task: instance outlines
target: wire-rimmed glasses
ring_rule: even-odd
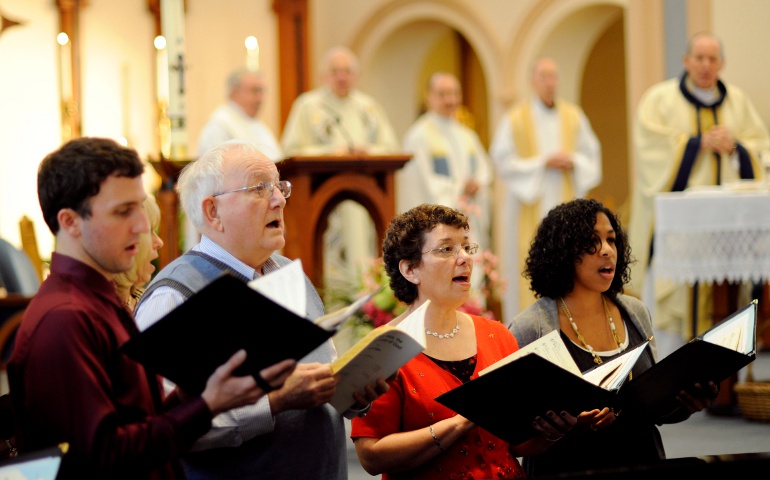
[[[215,197],[229,193],[243,191],[255,192],[261,198],[270,198],[275,188],[277,187],[284,198],[289,198],[292,186],[290,182],[285,180],[276,182],[268,181],[263,181],[255,185],[240,188],[217,193],[216,193],[211,196]]]
[[[477,253],[479,246],[477,243],[469,243],[471,244],[457,245],[447,245],[432,249],[420,253],[425,254],[432,253],[439,257],[445,258],[456,257],[461,249],[468,255],[473,255]]]

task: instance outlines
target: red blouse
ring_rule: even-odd
[[[390,383],[391,389],[375,401],[366,417],[353,418],[351,438],[364,437],[381,438],[393,433],[424,428],[446,418],[453,417],[456,413],[435,401],[436,397],[461,385],[461,381],[435,363],[424,354],[419,354],[402,367],[396,380]],[[516,458],[509,453],[509,444],[477,426],[451,445],[441,444],[447,450],[418,468],[397,474],[383,474],[382,479],[464,479],[525,478],[525,472]],[[519,349],[517,343],[509,330],[499,322],[472,315],[477,341],[477,360],[472,379],[478,377],[478,372],[500,359]],[[499,408],[499,399],[490,399],[490,408]]]

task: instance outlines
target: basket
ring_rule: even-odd
[[[770,381],[753,381],[752,368],[752,363],[747,366],[747,376],[745,382],[735,384],[734,388],[737,398],[739,407],[744,417],[751,420],[770,422]]]

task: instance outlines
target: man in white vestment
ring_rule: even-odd
[[[438,72],[431,75],[426,99],[428,111],[419,117],[406,133],[403,144],[405,152],[413,155],[404,167],[397,172],[396,181],[397,199],[397,211],[402,212],[423,203],[444,205],[460,210],[469,217],[471,226],[470,238],[482,248],[490,248],[490,206],[491,164],[489,158],[476,133],[458,120],[457,111],[463,101],[459,81],[454,75],[444,72]],[[474,280],[481,280],[483,275],[474,275]]]
[[[633,140],[636,156],[636,168],[628,231],[631,248],[637,262],[632,267],[629,293],[642,297],[652,312],[660,356],[668,354],[693,336],[692,307],[692,288],[658,279],[650,271],[654,224],[654,196],[660,192],[681,191],[691,186],[716,185],[739,179],[763,179],[765,174],[759,153],[770,149],[770,135],[754,107],[742,90],[719,80],[718,76],[724,64],[723,48],[720,40],[712,34],[702,33],[693,37],[683,58],[684,72],[680,77],[664,81],[649,88],[641,98],[633,131]],[[697,299],[698,320],[695,330],[699,333],[712,324],[712,299],[710,286],[700,284]]]
[[[399,151],[399,145],[394,131],[382,107],[370,96],[355,88],[359,73],[358,59],[348,48],[336,47],[326,53],[322,62],[322,86],[298,96],[291,108],[281,139],[282,147],[287,155],[374,155],[395,153]],[[371,217],[361,205],[351,200],[345,200],[329,215],[327,231],[324,236],[325,251],[324,260],[324,273],[326,279],[335,284],[354,282],[360,265],[364,260],[381,255]]]
[[[232,139],[248,140],[258,146],[263,153],[274,162],[279,162],[284,156],[278,141],[269,127],[258,118],[264,100],[266,87],[264,78],[261,72],[243,67],[234,71],[227,78],[227,102],[221,105],[210,115],[199,136],[197,152],[198,158],[210,149]],[[185,218],[183,222],[185,249],[200,242],[200,235],[190,221]]]
[[[531,241],[541,220],[553,206],[583,196],[602,181],[602,165],[600,144],[587,118],[579,106],[557,98],[558,67],[554,60],[544,57],[537,60],[533,69],[531,83],[535,95],[519,102],[504,114],[496,130],[490,148],[490,154],[500,179],[505,186],[505,201],[498,216],[502,230],[501,261],[508,285],[503,301],[504,323],[508,323],[520,311],[536,301],[527,281],[522,276]]]
[[[348,48],[337,47],[330,50],[323,59],[322,78],[324,85],[314,90],[300,94],[292,106],[282,136],[281,143],[287,155],[301,155],[386,154],[398,151],[398,140],[384,110],[376,100],[355,88],[359,73],[358,59]]]
[[[232,139],[244,139],[256,144],[265,155],[276,163],[285,157],[277,139],[269,127],[258,118],[265,96],[265,82],[261,72],[243,68],[232,73],[228,78],[227,84],[228,92],[228,101],[220,106],[213,112],[204,126],[199,137],[198,150],[198,157],[211,148]]]

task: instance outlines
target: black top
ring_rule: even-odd
[[[470,379],[475,370],[477,362],[476,355],[475,355],[466,359],[454,361],[436,359],[432,357],[428,356],[431,360],[443,369],[450,373],[460,380],[463,383],[467,383]]]
[[[523,458],[523,465],[530,478],[574,471],[578,471],[653,463],[666,458],[662,440],[656,424],[649,422],[636,422],[621,412],[611,426],[595,431],[578,427],[564,437],[543,453],[536,456]],[[593,355],[579,347],[561,333],[564,342],[581,371],[587,370],[595,366]],[[639,344],[646,340],[629,319],[626,312],[620,309],[629,339],[629,348]],[[637,363],[632,372],[633,377],[642,373]],[[613,357],[602,357],[606,362]],[[515,409],[515,399],[510,406]],[[576,414],[580,412],[570,412]]]

